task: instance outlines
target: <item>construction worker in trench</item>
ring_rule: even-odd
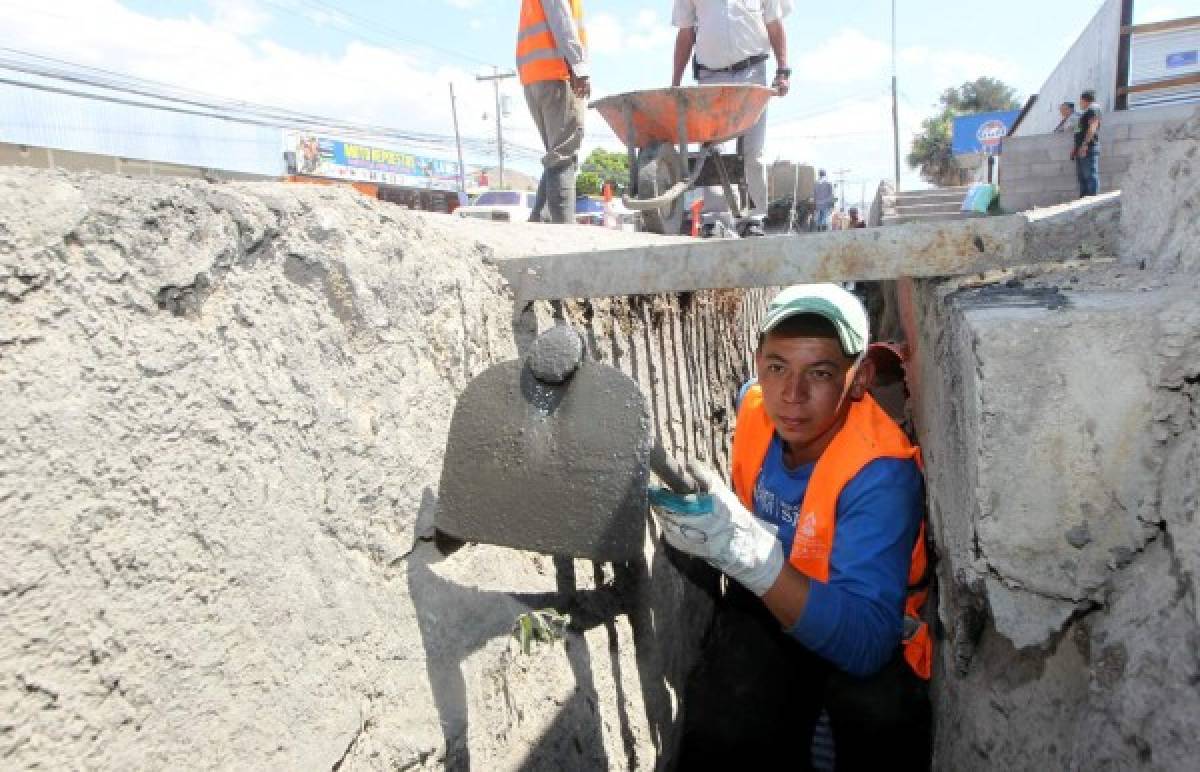
[[[650,491],[652,507],[669,545],[708,562],[732,579],[718,603],[702,664],[693,675],[684,702],[688,709],[679,769],[707,768],[727,761],[748,769],[747,762],[786,759],[789,768],[831,768],[831,755],[838,769],[920,769],[929,766],[930,712],[927,685],[932,657],[930,633],[921,618],[925,599],[924,488],[919,451],[869,393],[875,366],[868,354],[869,320],[859,299],[835,284],[789,286],[772,300],[762,323],[756,355],[757,380],[744,385],[739,400],[732,456],[732,491],[713,470],[691,464],[703,493],[683,495],[658,487]]]

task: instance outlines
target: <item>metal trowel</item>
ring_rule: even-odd
[[[643,549],[647,509],[647,484],[651,468],[671,488],[682,493],[696,489],[691,477],[653,441],[648,405],[636,382],[615,368],[583,359],[583,343],[577,331],[561,324],[536,339],[529,358],[494,364],[470,382],[457,401],[450,426],[441,479],[436,527],[455,538],[553,554],[616,562],[631,560]]]

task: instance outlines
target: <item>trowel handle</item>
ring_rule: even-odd
[[[649,460],[650,468],[674,493],[686,494],[698,492],[703,492],[695,477],[677,460],[667,453],[660,443],[656,442],[650,452]]]

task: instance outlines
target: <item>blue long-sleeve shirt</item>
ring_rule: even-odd
[[[844,487],[837,501],[835,535],[830,561],[828,582],[811,581],[806,609],[789,632],[797,641],[851,675],[864,676],[877,672],[892,658],[902,638],[904,604],[912,551],[924,510],[924,486],[921,472],[914,461],[884,458],[869,463]],[[755,516],[777,526],[777,535],[786,556],[791,549],[798,513],[816,463],[809,463],[790,470],[783,464],[783,444],[777,434],[773,439],[756,483],[753,499]]]

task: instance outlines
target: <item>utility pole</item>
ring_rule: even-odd
[[[452,116],[455,133],[458,163],[459,165],[459,192],[465,192],[465,168],[463,158],[460,131],[457,117],[456,100],[452,81],[449,85],[452,112]]]
[[[895,191],[900,192],[900,163],[898,129],[897,73],[896,56],[896,0],[892,0],[891,8],[892,14],[892,23],[891,30],[892,34],[891,49],[892,68],[891,81],[892,113],[894,153],[895,175]]]
[[[491,81],[494,87],[495,95],[495,102],[499,167],[499,189],[504,189],[504,154],[502,124],[501,99],[499,87],[502,80],[515,77],[516,73],[512,71],[500,72],[498,68],[493,65],[493,75],[476,75],[477,81]]]
[[[845,168],[834,170],[834,174],[838,175],[840,192],[839,197],[839,211],[846,212],[845,186],[845,175],[852,170]]]

